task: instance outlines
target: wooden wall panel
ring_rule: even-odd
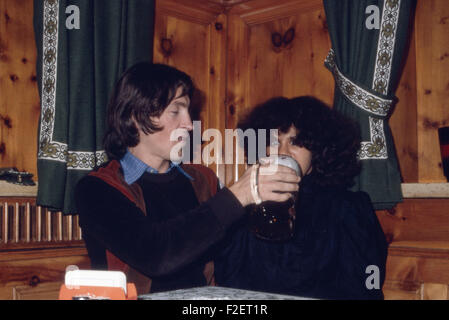
[[[25,299],[38,300],[42,299],[46,300],[50,299],[53,300],[57,299],[60,287],[64,282],[64,278],[66,267],[70,265],[75,265],[82,269],[90,269],[90,261],[88,257],[86,249],[82,247],[51,248],[44,250],[37,248],[29,250],[10,251],[0,252],[0,300],[20,300]]]
[[[249,92],[247,89],[249,86],[248,66],[249,62],[249,30],[246,22],[237,15],[232,14],[228,16],[228,27],[227,62],[226,111],[225,120],[226,128],[236,128],[240,115],[246,111],[249,105]],[[237,165],[229,164],[225,166],[225,181],[226,185],[230,185],[237,180],[245,170],[245,165]],[[235,146],[232,152],[243,152],[241,149]],[[234,156],[237,158],[238,154]]]
[[[449,283],[449,235],[447,231],[449,227],[449,218],[447,214],[449,203],[449,199],[407,199],[394,209],[387,211],[380,211],[376,212],[385,234],[389,243],[388,255],[386,269],[386,281],[383,288],[385,299],[407,300],[416,299],[448,299],[447,290]]]
[[[407,255],[400,256],[395,254],[396,248],[390,248],[387,263],[386,279],[389,281],[397,281],[407,285],[408,282],[419,283],[430,283],[449,284],[449,265],[448,252],[446,249],[446,254],[443,258],[421,257],[414,255],[414,251],[413,248],[408,248]],[[433,250],[429,248],[429,253]],[[409,291],[404,288],[403,290]]]
[[[437,128],[443,126],[449,126],[449,8],[446,1],[434,0],[418,1],[415,24],[416,36],[416,72],[417,76],[418,138],[418,156],[419,182],[446,182],[441,166],[441,158],[438,140]]]
[[[247,107],[251,107],[274,96],[283,96],[292,97],[300,95],[314,95],[330,104],[333,98],[334,82],[331,73],[324,68],[324,60],[330,47],[330,41],[325,24],[324,11],[318,10],[305,13],[292,12],[290,17],[272,21],[261,24],[248,25],[249,38],[248,49],[249,54],[247,68],[249,100],[247,102]],[[294,30],[294,37],[291,43],[287,45],[283,42],[279,48],[272,44],[272,36],[275,32],[284,37],[289,30]]]
[[[37,175],[36,163],[37,157],[37,134],[40,109],[36,77],[36,52],[33,27],[33,1],[25,0],[0,0],[0,167],[14,166],[21,170],[25,170]]]
[[[250,107],[260,103],[274,96],[281,96],[292,97],[302,95],[314,95],[328,103],[332,104],[334,83],[331,73],[324,68],[324,60],[330,47],[330,41],[326,30],[323,25],[324,17],[324,12],[320,10],[297,15],[287,18],[250,27],[249,79],[250,87],[249,86]],[[291,29],[295,31],[295,36],[292,42],[288,45],[283,44],[278,48],[272,44],[272,33],[278,33],[283,36]]]
[[[417,113],[417,105],[416,101],[417,97],[416,88],[416,61],[415,38],[415,32],[411,36],[411,44],[406,59],[401,79],[396,92],[396,96],[398,100],[391,117],[389,121],[393,136],[402,177],[404,183],[414,183],[418,182],[418,150]]]
[[[266,8],[250,13],[238,7],[229,12],[228,60],[227,108],[226,127],[235,128],[238,120],[254,106],[275,96],[282,96],[291,97],[303,95],[314,95],[331,105],[333,99],[334,83],[332,75],[324,66],[324,61],[331,46],[326,24],[324,10],[321,2],[308,1],[314,6],[304,6],[305,1],[285,1],[277,7],[272,2],[272,8]],[[244,170],[244,166],[227,166],[226,177],[226,183],[230,184],[237,180],[239,175]],[[283,41],[288,31],[294,34],[291,42]],[[278,34],[281,40],[278,44],[272,40],[274,34]],[[246,7],[257,2],[251,1],[242,5]]]
[[[449,232],[448,234],[449,218],[448,212],[449,204],[449,199],[407,199],[402,203],[398,204],[396,208],[388,211],[387,210],[377,211],[377,215],[389,242],[398,241],[444,241],[449,243]]]
[[[226,16],[218,12],[205,10],[201,7],[188,6],[180,2],[168,1],[156,1],[156,16],[154,46],[154,62],[171,65],[187,73],[192,77],[200,93],[195,99],[196,103],[200,104],[201,111],[197,120],[201,120],[202,131],[211,128],[218,129],[224,136],[225,120],[226,45],[227,21]],[[210,166],[218,175],[224,182],[224,167],[216,163]],[[163,50],[163,42],[171,44],[171,51]]]

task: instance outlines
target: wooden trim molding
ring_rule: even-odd
[[[230,14],[237,15],[249,25],[255,25],[260,24],[294,15],[297,13],[303,13],[321,9],[323,8],[322,0],[286,0],[278,1],[274,6],[272,0],[254,0],[233,6],[229,11]]]
[[[156,16],[170,16],[178,18],[189,21],[194,23],[198,23],[204,25],[208,25],[215,21],[218,15],[220,15],[224,10],[221,6],[210,3],[209,4],[202,2],[193,2],[189,0],[184,1],[168,0],[158,0],[156,3]]]
[[[445,198],[449,198],[449,183],[403,183],[401,186],[404,198],[409,199],[426,199]],[[24,186],[8,183],[4,181],[0,181],[0,197],[36,197],[37,195],[38,186],[37,181],[35,186]]]
[[[442,259],[449,260],[449,242],[445,241],[395,241],[390,244],[389,249],[389,255],[395,256],[412,257],[423,258]]]
[[[61,282],[50,282],[48,283],[39,284],[39,285],[35,287],[29,285],[25,285],[12,287],[12,300],[54,300],[58,299],[58,293],[61,286]]]
[[[58,244],[52,243],[44,243],[25,246],[25,245],[15,247],[11,246],[7,249],[0,249],[0,262],[24,260],[47,258],[53,258],[71,256],[87,256],[87,250],[85,246],[84,241],[75,241],[71,242],[66,242]]]
[[[6,182],[7,181],[0,181],[0,197],[36,197],[37,195],[38,187],[37,182],[35,186],[26,186],[18,185]]]
[[[244,3],[249,1],[251,0],[205,0],[206,2],[218,4],[224,7],[230,7],[239,4]],[[199,0],[198,2],[200,2]]]
[[[404,198],[449,198],[449,183],[404,183],[401,185]]]

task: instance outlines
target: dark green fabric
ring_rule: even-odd
[[[106,160],[106,156],[103,150],[102,141],[105,128],[105,117],[107,105],[113,86],[122,72],[127,68],[140,61],[152,61],[152,50],[154,23],[154,0],[149,0],[44,0],[34,0],[34,19],[35,33],[38,55],[37,71],[41,98],[41,117],[39,127],[38,170],[38,189],[37,204],[66,213],[76,213],[73,195],[75,183],[95,166]],[[80,29],[70,29],[66,27],[66,19],[71,17],[73,11],[66,13],[66,8],[72,4],[79,8]]]
[[[362,170],[356,181],[354,190],[363,190],[369,194],[376,209],[387,209],[402,201],[401,178],[393,139],[388,121],[393,105],[396,100],[394,94],[399,81],[410,29],[410,18],[415,7],[415,1],[408,0],[324,0],[324,4],[332,47],[331,52],[326,60],[326,65],[334,74],[336,81],[334,108],[357,121],[361,126],[362,146],[359,156],[361,160]],[[368,29],[364,23],[372,13],[366,13],[366,8],[372,4],[379,8],[380,29]],[[370,120],[375,125],[370,132]],[[364,110],[357,105],[365,105]],[[379,71],[375,77],[375,70]]]

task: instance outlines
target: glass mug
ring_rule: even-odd
[[[285,241],[290,239],[294,235],[295,209],[295,205],[297,196],[297,192],[295,192],[293,197],[284,202],[266,201],[254,206],[251,210],[249,219],[250,230],[259,238],[272,241]],[[302,170],[296,160],[289,156],[285,155],[273,155],[269,158],[263,158],[258,162],[263,163],[269,159],[275,164],[285,166],[294,170],[298,176],[302,178]]]

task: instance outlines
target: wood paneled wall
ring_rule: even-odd
[[[198,83],[207,83],[209,75],[206,67],[213,64],[215,68],[225,58],[226,70],[220,69],[219,75],[227,78],[214,87],[221,92],[220,99],[209,99],[206,108],[201,114],[204,128],[234,128],[241,116],[254,106],[271,97],[281,95],[289,97],[308,94],[314,95],[331,105],[335,85],[329,71],[322,65],[330,47],[330,43],[322,0],[285,0],[281,1],[263,0],[254,0],[238,3],[222,12],[216,8],[206,7],[203,0],[203,6],[194,9],[226,19],[222,32],[227,32],[227,43],[220,42],[220,48],[226,47],[226,55],[215,60],[215,64],[211,63],[209,51],[202,60],[192,56],[186,50],[173,53],[173,58],[157,60],[171,64],[184,70],[193,69],[192,75]],[[441,0],[418,1],[418,5],[403,73],[397,92],[398,102],[390,120],[399,159],[403,182],[446,182],[441,166],[441,159],[436,128],[449,124],[449,108],[445,107],[449,97],[448,54],[446,38],[449,33],[447,19],[449,12]],[[170,19],[186,26],[184,33],[194,35],[177,40],[177,47],[187,47],[187,43],[198,41],[199,33],[195,28],[189,28],[183,21],[191,20],[185,12],[193,11],[182,9],[185,15],[169,13]],[[228,185],[239,176],[243,167],[227,166],[225,180]],[[293,40],[287,44],[281,40],[277,46],[272,42],[273,35],[284,37],[289,30],[294,32]],[[191,5],[189,1],[171,0],[162,0],[158,2],[159,7],[176,7],[174,3]],[[217,45],[210,36],[204,41],[213,47]],[[216,118],[210,122],[211,111]],[[219,88],[225,85],[225,93]],[[219,175],[222,179],[222,170]]]
[[[416,62],[417,103],[418,161],[418,181],[423,182],[432,182],[445,181],[441,167],[441,159],[435,151],[439,149],[437,128],[443,126],[449,126],[449,7],[447,1],[435,0],[428,1],[418,1],[415,30]]]
[[[399,102],[394,106],[394,110],[389,122],[392,131],[401,173],[404,182],[418,182],[418,147],[417,140],[418,136],[417,127],[417,103],[416,80],[416,58],[415,37],[413,32],[411,38],[411,42],[400,83],[395,94]]]
[[[157,0],[157,12],[154,45],[155,61],[171,64],[191,74],[202,92],[203,109],[200,115],[204,129],[211,128],[233,128],[241,115],[254,105],[274,95],[292,96],[306,94],[314,95],[331,104],[334,88],[331,73],[322,65],[330,44],[321,0],[267,0],[233,1],[230,6],[224,7],[222,1],[192,0]],[[444,0],[418,0],[414,30],[404,71],[397,93],[399,100],[390,122],[395,141],[404,182],[444,182],[437,136],[437,127],[449,125],[449,8]],[[32,20],[34,3],[30,0],[0,0],[0,167],[13,166],[36,174],[37,133],[39,114],[39,98],[35,73],[36,52]],[[289,44],[281,43],[279,47],[273,45],[271,36],[276,33],[282,36],[290,29],[294,29],[294,39]],[[224,177],[224,167],[215,166],[214,170]],[[224,180],[231,181],[237,173],[229,172]]]
[[[407,60],[397,93],[398,101],[390,122],[396,145],[402,174],[404,182],[448,182],[443,175],[437,128],[449,125],[449,8],[445,0],[418,0],[411,42]]]
[[[26,170],[36,175],[37,173],[36,164],[38,125],[40,109],[36,77],[36,53],[33,26],[33,1],[27,0],[0,0],[0,7],[0,167],[14,166],[21,170]]]
[[[331,105],[333,98],[334,82],[331,73],[325,69],[323,63],[330,47],[330,41],[325,21],[325,16],[321,1],[281,1],[275,6],[267,1],[250,1],[232,8],[228,14],[229,24],[228,62],[227,73],[228,77],[227,86],[227,107],[226,124],[227,128],[233,128],[237,125],[239,118],[247,113],[254,106],[276,96],[292,97],[302,95],[314,95]],[[226,183],[230,184],[237,179],[244,169],[244,165],[236,166],[228,165],[226,172]]]
[[[224,134],[225,124],[223,120],[225,116],[226,54],[227,19],[218,6],[197,6],[194,2],[184,1],[179,2],[167,0],[167,1],[156,1],[156,14],[153,61],[174,66],[187,73],[192,77],[199,92],[194,99],[194,103],[198,108],[198,115],[194,120],[201,120],[202,129],[215,128],[219,130]],[[216,164],[210,167],[223,179],[224,175],[224,167]]]

